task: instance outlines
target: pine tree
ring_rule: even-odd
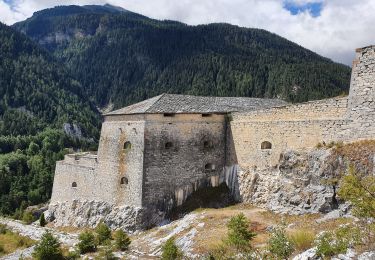
[[[37,244],[33,253],[33,257],[38,260],[56,260],[63,259],[62,250],[61,252],[60,244],[57,238],[54,237],[50,232],[51,231],[46,231],[42,236],[42,237],[39,243]]]

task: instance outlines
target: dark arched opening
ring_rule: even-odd
[[[127,141],[126,143],[125,141],[123,148],[124,150],[128,150],[131,149],[132,145],[131,142]]]
[[[123,184],[128,184],[128,179],[126,177],[122,177],[120,181],[120,184],[125,185]]]
[[[272,149],[272,144],[270,143],[271,142],[265,141],[261,143],[261,149]]]
[[[211,163],[207,163],[205,166],[205,170],[208,171],[214,171],[215,169],[215,165]]]
[[[73,182],[72,185],[73,188],[76,188],[77,187],[77,183],[75,182]]]

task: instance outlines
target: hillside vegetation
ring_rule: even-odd
[[[105,11],[105,6],[100,10],[93,10],[87,7],[71,6],[67,7],[57,7],[39,12],[25,21],[15,24],[14,28],[23,32],[47,48],[61,61],[66,65],[74,76],[80,79],[85,92],[100,106],[104,106],[110,102],[114,103],[116,108],[148,98],[164,92],[199,95],[226,96],[276,97],[296,102],[339,95],[348,91],[350,75],[349,67],[335,63],[276,35],[263,30],[243,28],[226,24],[215,24],[191,26],[171,21],[158,21],[124,10],[116,12]]]
[[[0,24],[0,76],[0,134],[5,135],[32,135],[48,126],[51,127],[62,127],[63,123],[75,123],[81,127],[85,136],[95,137],[98,134],[99,116],[94,107],[85,100],[80,83],[68,74],[63,66],[59,65],[49,54],[26,37],[4,24]]]
[[[94,106],[88,102],[83,93],[80,83],[68,74],[64,67],[58,64],[52,56],[25,36],[5,25],[0,23],[0,153],[0,214],[12,214],[18,209],[16,216],[21,218],[23,209],[30,205],[47,201],[51,195],[53,176],[56,160],[62,159],[65,147],[83,148],[93,145],[97,137],[100,123],[100,117]],[[64,123],[73,123],[80,127],[84,136],[89,138],[80,140],[68,136],[61,130]]]

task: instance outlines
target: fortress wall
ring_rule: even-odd
[[[375,46],[370,46],[356,50],[356,58],[353,63],[350,93],[349,98],[348,119],[352,120],[350,127],[351,132],[348,129],[348,134],[353,138],[375,138],[375,128],[374,124],[375,120]]]
[[[182,202],[190,192],[202,185],[209,183],[214,185],[218,185],[218,177],[222,171],[225,161],[225,138],[226,124],[224,115],[213,115],[210,117],[204,117],[200,114],[177,114],[172,117],[164,117],[163,114],[151,114],[147,116],[147,122],[145,132],[145,151],[144,166],[145,170],[143,194],[144,198],[144,205],[152,207],[156,207],[160,210],[166,210],[174,204],[178,204]],[[214,169],[205,169],[205,165],[209,163],[214,164]],[[167,142],[171,142],[172,147],[166,147]],[[203,143],[207,141],[206,146]]]
[[[238,164],[243,168],[254,168],[263,169],[271,167],[276,167],[279,161],[280,154],[289,150],[305,150],[314,148],[318,143],[336,141],[340,140],[337,133],[337,129],[348,123],[344,120],[316,120],[294,121],[260,121],[258,122],[250,120],[246,122],[243,117],[241,122],[234,119],[231,123],[231,127],[233,135],[234,149],[237,155]],[[261,143],[265,141],[272,143],[272,149],[261,149]]]
[[[92,167],[82,166],[77,163],[71,163],[63,161],[57,161],[56,166],[52,195],[51,199],[51,203],[61,202],[66,201],[71,201],[75,199],[87,199],[91,200],[96,198],[100,198],[100,194],[96,193],[95,187],[97,174],[96,169]],[[77,187],[72,187],[73,182],[77,183]]]
[[[345,119],[347,108],[347,98],[334,98],[324,100],[316,101],[259,111],[255,111],[243,113],[239,112],[232,114],[232,119],[230,126],[232,134],[233,144],[231,148],[237,156],[237,161],[242,168],[256,167],[262,169],[270,167],[275,167],[278,163],[280,154],[288,150],[304,150],[314,148],[318,143],[342,140],[346,128],[348,123]],[[261,149],[261,143],[265,141],[272,143],[272,149]]]
[[[98,156],[99,167],[98,182],[96,189],[103,201],[114,203],[117,205],[142,206],[142,200],[143,150],[144,144],[144,131],[145,123],[142,117],[136,115],[134,116],[127,116],[124,118],[121,116],[112,116],[106,117],[102,126]],[[124,144],[129,141],[129,146],[125,149]],[[124,179],[123,183],[120,182],[123,177]],[[125,119],[128,121],[123,121]]]
[[[308,102],[269,109],[246,112],[232,113],[236,121],[244,121],[248,122],[253,121],[259,122],[264,121],[290,121],[313,120],[322,120],[343,118],[346,114],[348,105],[348,97],[342,97],[340,98],[334,98]]]

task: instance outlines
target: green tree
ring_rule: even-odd
[[[110,229],[104,222],[100,222],[96,228],[95,231],[97,234],[98,241],[100,245],[111,239],[111,231]]]
[[[237,250],[241,251],[245,251],[250,249],[251,247],[250,242],[256,235],[255,233],[251,231],[249,227],[249,223],[243,213],[241,213],[237,215],[232,217],[227,225],[228,229],[228,233],[227,242],[229,245],[234,246]]]
[[[29,148],[28,146],[26,153],[27,151],[27,154],[32,156],[33,155],[37,155],[40,149],[39,145],[34,142],[32,142],[29,144]]]
[[[164,260],[173,260],[182,259],[183,257],[183,255],[181,251],[177,246],[175,243],[175,240],[173,236],[166,241],[162,247],[162,252],[161,259]]]
[[[44,227],[46,224],[46,222],[45,217],[43,212],[40,216],[39,222],[40,226]]]
[[[42,237],[39,243],[37,244],[33,253],[33,257],[38,260],[54,260],[63,259],[63,255],[61,250],[59,241],[48,231],[46,231],[42,236]]]
[[[342,177],[341,184],[339,189],[338,194],[341,198],[350,202],[353,206],[353,213],[359,217],[368,217],[375,218],[375,177],[369,174],[365,175],[355,170],[353,166],[350,166],[349,169],[348,174]]]
[[[79,250],[81,254],[84,254],[90,252],[95,252],[97,248],[97,245],[94,234],[92,232],[88,231],[83,231],[79,236],[79,242],[77,245]]]
[[[124,251],[128,250],[131,243],[131,241],[128,235],[121,229],[120,229],[116,231],[114,235],[116,248],[119,250]]]

